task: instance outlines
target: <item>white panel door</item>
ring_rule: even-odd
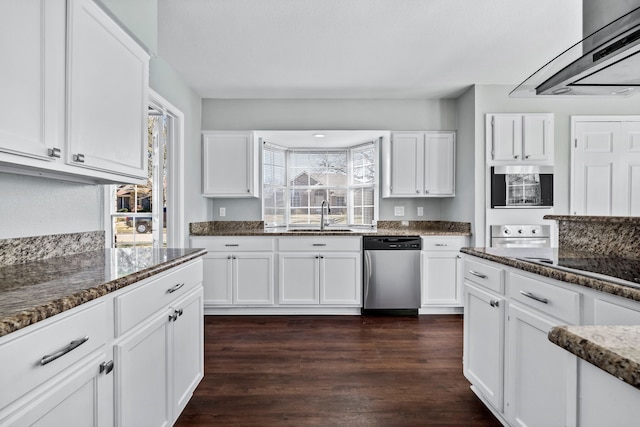
[[[626,196],[622,202],[623,206],[621,215],[628,216],[640,216],[640,122],[624,122],[621,124],[622,142],[622,150],[621,157],[627,165],[626,175],[622,170],[623,176],[621,177],[625,182],[621,185],[622,191],[626,190]]]
[[[208,252],[203,258],[204,303],[207,305],[229,305],[233,303],[232,280],[233,275],[231,253],[225,253]]]
[[[464,374],[491,404],[496,409],[501,413],[503,409],[504,348],[505,302],[504,297],[483,290],[465,281],[464,349],[463,366]]]
[[[522,156],[522,115],[518,114],[502,114],[493,116],[492,121],[492,160],[498,162],[507,162],[511,163],[521,160]]]
[[[454,195],[455,163],[455,140],[454,133],[442,132],[437,133],[425,133],[425,156],[424,193],[427,195],[437,196],[438,195]]]
[[[423,194],[424,158],[424,134],[420,132],[393,133],[391,145],[391,195],[396,196],[405,196],[412,197]]]
[[[279,253],[279,304],[319,304],[319,254],[307,253]]]
[[[614,178],[614,166],[619,158],[614,149],[620,128],[619,123],[611,122],[575,122],[575,136],[576,140],[573,150],[573,159],[574,163],[572,185],[573,213],[579,215],[614,215],[614,194],[616,190]]]
[[[62,149],[64,141],[65,73],[65,1],[61,0],[2,0],[0,4],[0,56],[2,60],[2,77],[0,81],[0,151],[47,160],[53,159],[48,154],[48,149],[53,148]]]
[[[360,253],[345,252],[327,253],[320,254],[320,304],[357,305],[361,305],[362,283],[362,262]]]
[[[547,337],[548,331],[558,323],[532,310],[510,304],[509,309],[509,353],[507,361],[507,388],[506,399],[507,415],[513,426],[527,427],[540,426],[550,427],[555,426],[561,427],[567,426],[568,408],[574,407],[568,401],[568,387],[576,388],[576,384],[570,385],[571,380],[575,381],[577,370],[576,358],[568,352],[549,341]]]
[[[172,381],[172,392],[173,420],[175,421],[189,401],[196,387],[204,376],[204,351],[203,300],[202,288],[198,286],[197,290],[174,304],[173,308],[180,311],[179,317],[172,323],[171,332],[172,370],[173,374]]]
[[[70,0],[68,8],[68,62],[67,95],[68,147],[65,161],[74,165],[136,178],[147,179],[147,153],[148,55],[140,46],[101,9],[92,0]]]
[[[234,304],[241,305],[272,305],[274,301],[274,262],[272,253],[239,253],[233,254],[233,296]]]
[[[553,140],[553,123],[551,114],[525,114],[523,117],[523,150],[522,159],[526,162],[549,162],[551,165],[553,161],[553,151],[554,147]]]
[[[214,197],[257,197],[256,189],[253,184],[253,176],[259,172],[254,170],[254,157],[253,138],[251,132],[237,132],[233,133],[203,133],[203,195]]]

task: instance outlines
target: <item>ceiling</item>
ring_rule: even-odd
[[[582,0],[225,0],[158,0],[158,33],[159,56],[166,60],[202,98],[455,98],[473,84],[498,84],[517,85],[539,68],[582,38]]]

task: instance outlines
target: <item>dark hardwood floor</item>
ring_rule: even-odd
[[[474,395],[462,373],[462,317],[458,315],[405,317],[357,316],[205,316],[205,376],[177,423],[179,427],[190,426],[435,426],[496,427],[501,425]]]

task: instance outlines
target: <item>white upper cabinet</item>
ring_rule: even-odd
[[[487,114],[486,119],[486,129],[487,161],[489,165],[553,165],[554,157],[554,123],[553,114],[549,113],[531,114]]]
[[[70,0],[68,14],[68,85],[68,148],[65,155],[66,162],[79,166],[143,179],[147,179],[146,132],[148,73],[148,55],[138,44],[101,9],[92,0]]]
[[[572,122],[572,133],[573,137],[571,187],[571,213],[579,215],[612,216],[640,216],[640,119],[636,117],[573,117]]]
[[[203,132],[203,195],[209,197],[234,198],[259,197],[259,148],[256,140],[254,140],[252,132]]]
[[[65,72],[65,0],[20,0],[22,1],[1,1],[2,12],[0,16],[0,55],[2,59],[2,79],[0,79],[0,93],[2,97],[0,104],[0,152],[14,154],[17,158],[3,155],[0,160],[4,161],[8,159],[16,163],[30,163],[27,159],[52,160],[60,154],[64,144]]]
[[[9,172],[49,175],[68,180],[99,183],[118,182],[142,182],[147,180],[146,132],[148,77],[148,54],[92,0],[22,0],[18,1],[2,1],[2,13],[0,17],[0,53],[3,59],[3,76],[0,86],[3,101],[0,107],[0,167]]]
[[[383,171],[383,197],[450,197],[455,195],[455,132],[445,131],[435,131],[433,132],[393,132],[391,142],[383,142],[383,156],[385,167]]]

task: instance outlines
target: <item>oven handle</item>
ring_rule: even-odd
[[[492,246],[495,247],[550,247],[550,239],[548,238],[533,239],[529,238],[492,238]]]

